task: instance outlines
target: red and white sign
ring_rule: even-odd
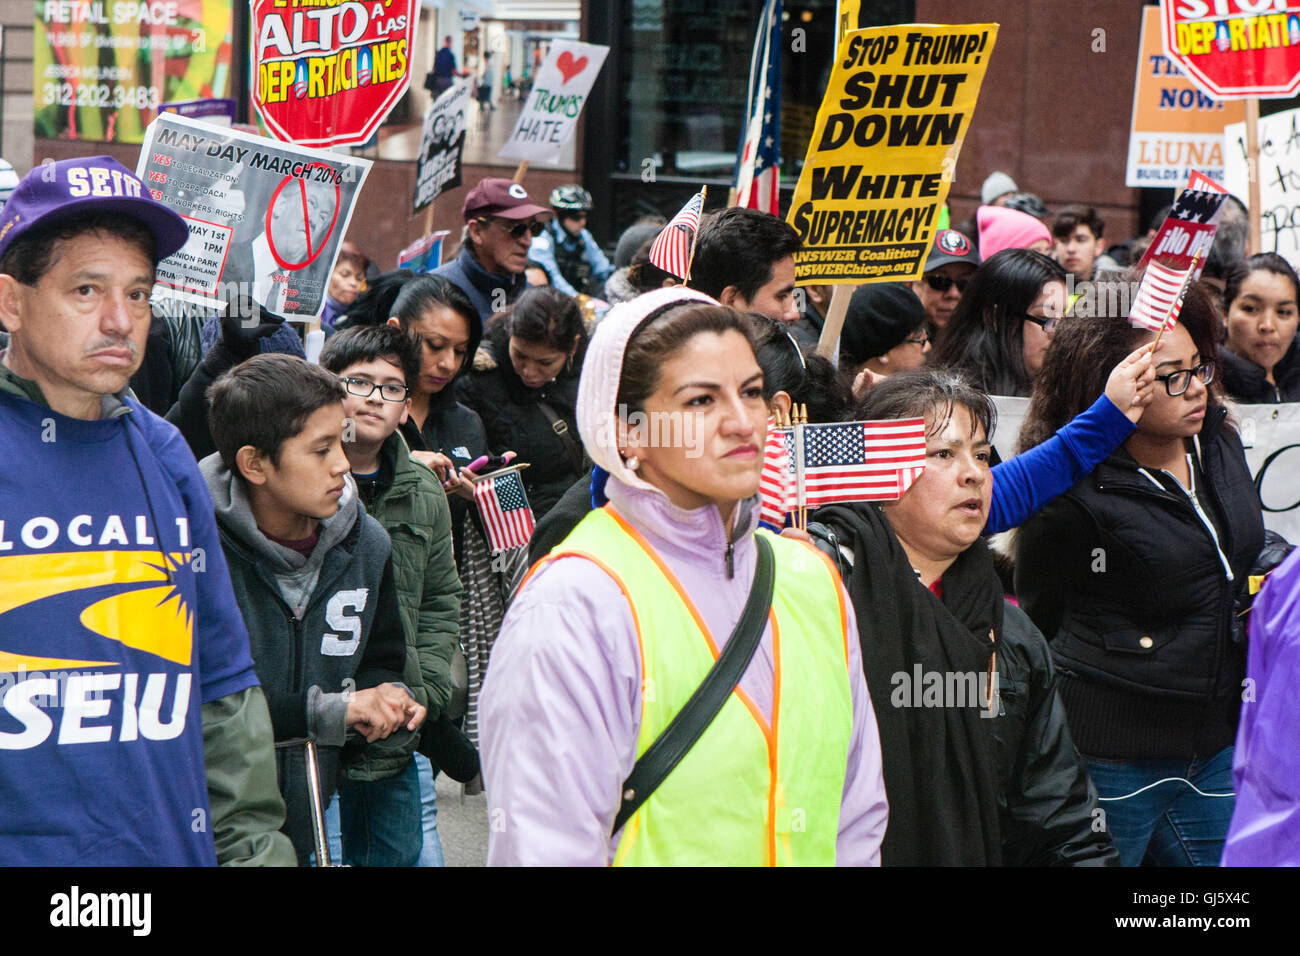
[[[409,61],[417,16],[416,0],[349,0],[327,7],[311,0],[251,0],[253,51],[252,106],[275,138],[312,147],[360,145],[368,141],[409,86]]]
[[[1300,0],[1161,0],[1162,36],[1166,55],[1177,63],[1199,88],[1217,99],[1293,97],[1300,89]]]
[[[1142,269],[1157,260],[1176,270],[1184,270],[1196,265],[1192,277],[1193,281],[1199,279],[1208,256],[1227,195],[1224,188],[1198,171],[1193,171],[1187,185],[1178,195],[1169,215],[1162,224],[1139,264]]]

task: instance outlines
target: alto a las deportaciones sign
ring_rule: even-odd
[[[1291,97],[1300,91],[1300,0],[1161,0],[1162,37],[1166,53],[1203,91],[1219,99]]]
[[[409,55],[416,22],[415,0],[351,0],[324,6],[320,0],[251,0],[254,63],[252,92],[253,108],[275,138],[313,147],[360,145],[368,141],[409,86]]]

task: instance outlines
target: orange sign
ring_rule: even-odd
[[[1158,8],[1146,6],[1143,10],[1142,35],[1136,74],[1126,179],[1127,187],[1177,188],[1187,181],[1193,170],[1199,170],[1221,184],[1224,177],[1223,129],[1226,124],[1244,121],[1244,103],[1217,101],[1198,89],[1163,52]]]

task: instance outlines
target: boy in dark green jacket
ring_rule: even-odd
[[[442,487],[430,469],[412,460],[398,427],[408,415],[409,383],[415,381],[420,365],[420,342],[393,325],[354,327],[331,337],[321,355],[320,365],[340,376],[347,392],[343,406],[347,417],[344,448],[363,504],[390,535],[398,601],[407,639],[405,681],[428,711],[430,727],[445,712],[451,697],[450,664],[458,638],[458,618],[461,586],[454,561],[449,508]],[[347,763],[347,778],[340,787],[339,820],[345,861],[353,865],[416,865],[427,843],[433,861],[442,857],[434,827],[432,775],[414,740],[402,750],[366,748]],[[430,827],[421,826],[422,788],[429,811]],[[429,778],[424,788],[417,765],[421,761]]]

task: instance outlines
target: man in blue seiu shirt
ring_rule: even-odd
[[[23,865],[294,865],[293,849],[281,833],[285,807],[278,793],[270,720],[220,546],[210,498],[189,450],[177,430],[141,406],[127,390],[127,381],[140,365],[151,319],[150,301],[157,263],[178,250],[189,237],[185,220],[153,200],[137,178],[116,160],[103,156],[45,164],[26,175],[0,214],[0,322],[11,336],[0,358],[0,752],[0,863]]]

